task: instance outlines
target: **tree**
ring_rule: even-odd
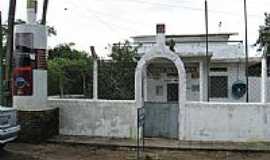
[[[57,92],[59,89],[60,93],[60,97],[63,97],[64,93],[64,88],[65,74],[64,69],[66,65],[67,67],[68,61],[62,58],[58,58],[56,59],[55,59],[48,61],[48,83],[49,95],[52,92]],[[54,90],[52,91],[49,89],[54,88]]]
[[[263,51],[261,50],[265,49],[267,58],[267,64],[268,72],[268,76],[270,76],[270,44],[270,15],[269,13],[265,13],[265,24],[260,26],[259,27],[259,36],[254,46],[258,46],[258,51]],[[261,64],[258,64],[252,68],[256,68],[257,72],[260,72],[261,70]],[[258,73],[257,75],[259,75]]]
[[[259,37],[254,45],[259,47],[258,50],[260,51],[265,47],[269,47],[267,48],[268,54],[269,56],[270,48],[270,15],[269,13],[265,13],[265,24],[261,26],[259,26]]]
[[[83,93],[85,95],[91,96],[92,85],[91,80],[92,82],[92,57],[89,56],[89,54],[83,51],[79,51],[72,48],[75,44],[73,43],[69,43],[67,44],[61,44],[52,49],[49,50],[48,65],[48,81],[49,95],[60,94],[61,98],[66,94],[79,94]]]
[[[109,56],[110,57],[111,57],[114,62],[125,62],[129,63],[130,62],[134,62],[138,61],[137,48],[138,50],[139,46],[131,46],[130,42],[128,41],[126,41],[123,43],[120,42],[113,45],[111,53]]]
[[[119,43],[113,45],[111,54],[109,56],[113,59],[111,60],[103,60],[99,61],[99,86],[99,98],[106,99],[116,99],[120,100],[124,99],[128,100],[129,99],[134,99],[134,78],[136,65],[138,60],[137,51],[138,46],[131,46],[129,42],[125,41],[123,44]]]

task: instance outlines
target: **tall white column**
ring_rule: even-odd
[[[93,98],[94,100],[98,100],[98,65],[97,60],[98,59],[94,58],[93,67]]]
[[[199,74],[200,80],[199,79],[200,83],[200,101],[202,102],[206,102],[207,100],[207,94],[208,90],[207,79],[208,78],[206,74],[206,62],[207,61],[203,60],[201,61],[200,62],[200,66],[199,64],[200,70],[200,76]]]
[[[266,103],[267,99],[267,57],[264,55],[261,62],[261,103]]]
[[[144,102],[147,102],[148,101],[147,94],[147,90],[148,86],[147,81],[147,70],[146,72],[147,68],[146,66],[146,70],[143,71],[143,92]]]
[[[34,24],[38,22],[36,22],[37,14],[36,16],[37,12],[37,0],[27,0],[27,22],[30,24]]]

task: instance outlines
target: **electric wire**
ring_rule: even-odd
[[[179,8],[195,11],[204,12],[204,9],[202,8],[198,8],[187,6],[185,6],[177,4],[172,4],[156,2],[149,1],[143,0],[134,0],[130,1],[125,1],[125,2],[141,4],[142,5],[149,4],[147,5],[158,6],[173,8]],[[216,14],[220,14],[231,15],[236,16],[234,15],[239,15],[239,13],[225,11],[209,9],[209,12]],[[256,17],[259,18],[257,17],[262,17],[265,15],[252,14],[248,14],[248,16],[256,18]],[[119,1],[124,1],[122,0],[121,0]]]
[[[113,21],[107,21],[100,17],[104,17],[105,15],[106,14],[102,14],[98,12],[94,12],[96,11],[94,10],[80,6],[73,1],[71,0],[66,0],[73,4],[77,9],[75,10],[84,11],[84,13],[80,16],[84,16],[89,17],[88,15],[91,15],[95,17],[99,22],[100,23],[107,27],[110,30],[114,32],[118,32],[118,34],[120,30],[122,32],[123,30],[127,32],[128,33],[130,33],[130,31],[137,33],[139,32],[135,29],[131,27],[123,27],[123,25],[119,25],[114,23],[111,22]],[[125,23],[124,21],[123,23]],[[119,22],[119,19],[118,20]]]

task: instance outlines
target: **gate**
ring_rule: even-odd
[[[179,107],[178,103],[167,103],[145,102],[145,132],[144,130],[145,137],[161,138],[178,139],[178,119]]]

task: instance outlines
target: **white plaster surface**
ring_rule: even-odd
[[[19,110],[28,111],[33,111],[46,110],[51,108],[47,106],[47,71],[45,70],[33,70],[33,95],[31,96],[14,96],[13,99],[13,106]]]
[[[184,139],[187,140],[212,141],[243,141],[247,142],[258,141],[270,141],[270,104],[250,103],[251,104],[237,103],[202,103],[188,102],[185,107],[185,122]]]
[[[36,49],[47,49],[47,36],[48,32],[47,31],[47,27],[43,25],[31,24],[20,24],[15,26],[15,33],[32,33],[33,35],[33,48]]]
[[[187,102],[183,109],[180,120],[184,121],[180,125],[179,140],[204,141],[232,141],[239,142],[270,141],[270,104],[254,103],[214,103],[192,102]],[[100,100],[96,101],[92,100],[74,99],[49,99],[49,105],[55,107],[59,107],[60,111],[60,134],[67,135],[82,135],[103,137],[136,138],[136,110],[135,101],[122,101]]]
[[[105,137],[128,138],[136,138],[136,121],[137,111],[135,105],[135,101],[120,101],[100,100],[96,101],[94,100],[72,99],[50,99],[48,104],[52,107],[59,107],[60,115],[60,134],[65,135],[84,135],[98,137]]]

